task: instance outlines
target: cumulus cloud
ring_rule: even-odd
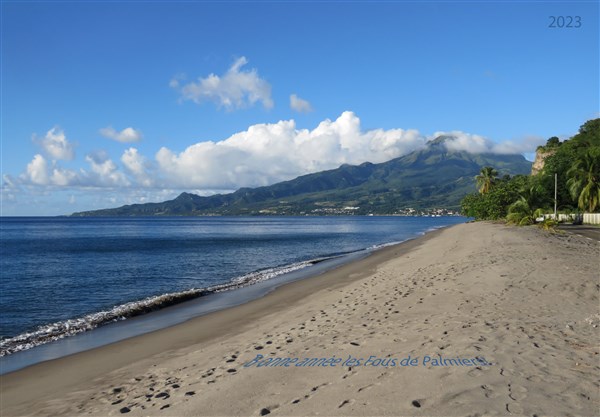
[[[259,186],[293,178],[299,175],[337,167],[343,163],[357,164],[367,161],[375,163],[382,162],[405,154],[424,146],[426,138],[414,130],[393,129],[389,130],[381,129],[362,131],[359,118],[353,112],[345,112],[334,121],[328,119],[322,122],[313,130],[297,129],[294,120],[282,121],[272,124],[257,124],[222,141],[197,143],[178,153],[164,147],[157,152],[156,159],[160,170],[169,182],[181,186],[199,188],[236,188],[242,186]]]
[[[136,179],[138,183],[146,187],[153,186],[153,181],[148,172],[149,163],[143,155],[139,154],[138,150],[132,147],[123,152],[121,157],[121,161],[128,172]]]
[[[545,143],[544,138],[535,136],[528,136],[519,141],[505,141],[500,143],[496,143],[487,138],[479,135],[466,133],[461,131],[453,131],[449,132],[436,132],[432,137],[445,136],[450,136],[444,143],[447,149],[451,151],[464,151],[476,154],[484,153],[503,154],[517,154],[535,151],[536,147]]]
[[[74,171],[55,166],[52,170],[52,173],[50,179],[51,184],[58,186],[63,186],[76,185],[79,183],[80,179],[77,173]]]
[[[123,172],[119,171],[117,165],[110,159],[105,151],[97,151],[87,155],[85,159],[90,164],[91,171],[87,172],[84,171],[84,175],[86,179],[85,183],[94,186],[127,186],[132,185]]]
[[[46,155],[51,158],[57,160],[72,160],[75,156],[74,146],[67,140],[63,130],[55,126],[47,132],[43,138],[37,138],[34,134],[34,142],[37,142],[41,147]]]
[[[26,167],[25,172],[15,179],[9,175],[4,176],[4,186],[14,189],[21,185],[30,185],[60,187],[71,187],[75,186],[88,187],[105,187],[130,186],[132,183],[113,161],[108,156],[105,151],[99,151],[88,154],[85,159],[89,166],[89,170],[83,169],[75,171],[61,167],[54,161],[50,162],[40,154],[36,154]]]
[[[41,154],[36,154],[31,162],[27,165],[25,177],[34,184],[41,185],[45,185],[49,183],[48,169],[48,165],[46,160]]]
[[[466,151],[472,153],[490,153],[507,154],[531,151],[544,142],[541,138],[529,137],[520,141],[496,143],[482,136],[459,131],[439,132],[426,136],[415,130],[393,129],[363,129],[359,118],[353,112],[345,111],[335,120],[326,119],[312,129],[299,129],[294,120],[283,120],[276,123],[254,125],[223,140],[196,143],[182,150],[177,150],[161,147],[152,158],[141,154],[137,148],[129,147],[114,161],[105,151],[91,152],[85,158],[86,166],[76,171],[63,168],[58,160],[50,160],[41,154],[36,154],[19,177],[4,176],[4,185],[9,191],[22,186],[36,186],[40,190],[59,187],[104,188],[115,190],[127,190],[131,193],[145,190],[149,193],[158,190],[184,190],[205,195],[248,187],[268,185],[310,173],[336,168],[343,164],[381,163],[425,147],[427,142],[441,135],[449,137],[444,143],[450,151]]]
[[[223,107],[228,110],[233,110],[253,105],[259,101],[267,109],[273,108],[273,101],[271,97],[271,85],[264,79],[260,78],[256,69],[247,70],[241,69],[249,62],[244,56],[235,61],[225,74],[220,76],[212,73],[204,78],[200,77],[197,81],[182,85],[180,76],[174,77],[168,85],[180,92],[182,100],[190,100],[199,104],[205,101],[213,101],[219,108]]]
[[[128,127],[120,131],[117,131],[113,128],[111,126],[100,129],[100,134],[107,138],[117,141],[125,143],[134,142],[139,142],[142,138],[142,133],[138,130],[131,127]]]
[[[28,164],[25,172],[20,176],[21,182],[37,185],[53,185],[60,186],[75,185],[78,181],[78,175],[73,171],[61,168],[56,165],[56,163],[49,163],[41,154],[36,154]],[[5,176],[5,180],[10,179],[6,182],[11,186],[14,186],[14,182],[10,176]]]
[[[302,99],[295,94],[291,94],[293,95],[290,95],[290,108],[295,111],[300,112],[310,112],[313,110],[311,104],[306,100]]]

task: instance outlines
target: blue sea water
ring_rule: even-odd
[[[321,260],[391,243],[404,241],[433,229],[466,221],[461,217],[224,217],[120,218],[0,218],[1,245],[0,250],[0,332],[4,354],[15,350],[4,342],[21,337],[20,348],[33,346],[65,333],[75,333],[121,317],[125,317],[214,291],[228,290],[269,279],[282,273],[305,268]]]

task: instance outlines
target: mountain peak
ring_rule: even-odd
[[[440,135],[434,139],[427,142],[427,146],[432,146],[441,145],[445,143],[446,141],[450,140],[455,139],[453,136],[449,135]]]
[[[179,202],[186,201],[191,201],[195,200],[198,196],[194,194],[186,192],[182,192],[179,196],[174,199],[177,201],[181,201]]]

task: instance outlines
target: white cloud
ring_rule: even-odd
[[[77,185],[80,181],[79,177],[76,172],[55,166],[52,171],[52,174],[50,180],[53,185],[62,186]]]
[[[87,177],[85,183],[94,186],[106,186],[110,187],[115,186],[127,186],[131,185],[130,181],[127,178],[118,168],[116,165],[108,156],[105,151],[98,151],[87,155],[85,159],[90,164],[91,172],[84,172],[85,177]]]
[[[362,131],[359,118],[353,112],[344,112],[337,120],[324,120],[313,130],[297,129],[294,120],[283,121],[273,124],[257,124],[222,141],[198,143],[189,147],[182,152],[176,153],[167,148],[161,148],[156,155],[158,166],[168,183],[181,187],[200,188],[237,188],[241,186],[259,186],[290,179],[303,174],[335,168],[344,163],[357,164],[367,161],[378,163],[403,155],[423,146],[427,139],[414,130],[393,129],[389,130],[381,129]]]
[[[228,111],[253,105],[260,101],[267,110],[273,107],[273,101],[271,97],[271,85],[259,76],[256,69],[246,70],[241,68],[249,62],[244,56],[235,61],[226,73],[221,76],[211,74],[204,78],[200,77],[197,82],[191,82],[182,86],[180,82],[181,77],[177,76],[170,81],[169,85],[179,91],[183,100],[190,100],[198,104],[204,101],[212,101],[219,107],[225,107]]]
[[[14,178],[10,175],[4,174],[3,179],[3,188],[15,190],[22,186],[43,186],[55,188],[60,187],[75,187],[94,188],[117,187],[128,187],[134,184],[107,155],[105,151],[99,151],[88,154],[85,159],[89,166],[90,170],[82,169],[75,171],[60,167],[55,161],[49,162],[41,154],[36,154],[26,167],[25,171],[18,178]],[[151,180],[140,174],[135,174],[138,186],[149,186]]]
[[[59,128],[55,126],[47,132],[44,138],[38,139],[34,134],[34,141],[38,143],[42,148],[46,155],[55,160],[72,160],[75,156],[74,147],[67,139],[63,131]]]
[[[87,155],[85,159],[90,166],[89,170],[82,169],[78,172],[60,167],[55,162],[49,163],[41,154],[36,154],[26,167],[25,172],[15,179],[9,175],[4,175],[4,182],[3,186],[11,189],[15,189],[22,185],[30,185],[54,187],[84,187],[89,188],[118,187],[127,187],[133,184],[127,177],[108,156],[105,151],[99,151]],[[140,180],[140,185],[143,185]]]
[[[113,140],[125,143],[134,142],[139,142],[142,138],[142,133],[138,130],[131,127],[128,127],[120,131],[117,131],[113,128],[111,126],[100,129],[100,133],[105,137]]]
[[[362,130],[360,120],[353,112],[347,111],[334,120],[326,119],[312,129],[298,129],[294,120],[282,120],[276,123],[253,125],[220,141],[196,143],[182,150],[173,150],[166,147],[160,148],[153,158],[148,158],[133,147],[126,149],[117,160],[112,160],[105,151],[92,152],[85,157],[88,166],[75,171],[60,167],[60,161],[46,159],[42,154],[36,154],[19,177],[4,176],[3,188],[12,193],[18,188],[31,186],[39,191],[75,188],[84,189],[107,189],[127,195],[138,192],[150,195],[158,190],[172,193],[185,190],[203,195],[234,190],[239,188],[268,185],[310,173],[336,168],[343,164],[359,164],[364,162],[381,163],[425,147],[427,141],[442,135],[451,136],[445,143],[448,149],[473,153],[493,153],[506,154],[533,151],[538,144],[545,143],[541,138],[527,137],[520,141],[496,143],[482,136],[459,131],[439,132],[427,137],[415,130],[391,129]]]
[[[2,178],[3,180],[2,186],[0,188],[2,191],[10,189],[12,190],[16,188],[17,184],[16,181],[11,175],[7,174],[3,174]],[[21,175],[24,176],[24,175],[25,174]]]
[[[292,94],[291,96],[290,94],[290,108],[295,111],[300,112],[310,112],[313,110],[311,104],[306,100],[299,98],[296,94]]]
[[[121,160],[127,169],[131,172],[136,175],[141,175],[145,174],[144,162],[145,158],[139,154],[137,148],[129,148],[122,154]]]
[[[147,187],[152,186],[153,182],[147,171],[149,163],[143,155],[139,154],[138,150],[132,147],[124,151],[121,157],[121,161],[125,167],[136,179],[139,184]]]
[[[31,162],[27,165],[26,170],[26,176],[25,178],[34,184],[41,185],[45,185],[49,183],[48,168],[47,162],[43,156],[39,154],[36,154]]]
[[[448,150],[453,151],[464,151],[476,154],[482,153],[505,154],[516,154],[536,151],[536,147],[545,143],[543,137],[531,136],[526,137],[519,141],[505,141],[500,143],[496,143],[487,138],[479,135],[466,133],[459,131],[452,131],[450,132],[436,132],[433,136],[433,138],[440,136],[451,136],[452,138],[444,142]]]
[[[507,141],[496,144],[492,147],[493,153],[504,154],[514,154],[535,152],[535,150],[538,146],[546,144],[546,139],[540,136],[527,136],[518,141]]]
[[[78,177],[76,173],[70,170],[64,169],[59,167],[55,164],[51,167],[46,159],[41,154],[36,154],[30,163],[27,165],[25,173],[21,175],[20,179],[26,183],[37,185],[49,185],[62,186],[75,185],[78,181]],[[14,186],[14,182],[9,176],[7,177],[11,180],[7,182],[10,186]]]

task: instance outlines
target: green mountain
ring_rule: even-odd
[[[336,169],[310,174],[269,186],[254,188],[242,188],[232,193],[204,197],[184,192],[176,198],[165,202],[128,205],[117,208],[74,213],[73,216],[152,216],[156,215],[175,216],[217,215],[280,214],[296,215],[305,214],[392,214],[408,207],[419,209],[441,208],[458,209],[462,197],[475,190],[475,177],[483,166],[494,166],[501,175],[529,174],[532,165],[521,155],[472,154],[464,151],[448,151],[443,142],[449,138],[443,136],[430,141],[425,148],[380,164],[364,163],[357,166],[345,164]]]

